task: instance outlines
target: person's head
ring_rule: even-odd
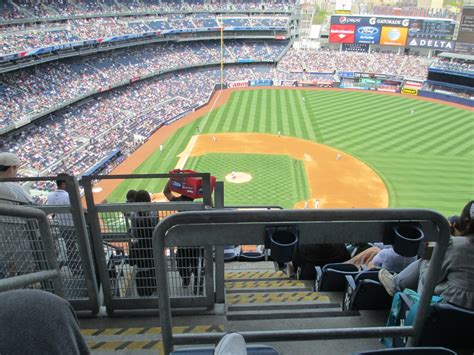
[[[128,203],[136,201],[135,200],[135,196],[136,198],[137,191],[132,189],[133,190],[129,190],[126,195],[126,202]]]
[[[17,176],[18,169],[20,164],[20,162],[18,158],[15,154],[6,152],[2,152],[4,153],[0,153],[0,177],[5,178],[12,178]]]
[[[470,234],[474,233],[474,200],[467,203],[463,209],[460,216],[451,216],[447,218],[450,224],[451,230],[451,235],[461,235]]]
[[[61,173],[57,175],[57,179],[56,182],[57,188],[62,190],[66,190],[66,177],[70,176],[69,175],[65,173]]]
[[[135,197],[134,202],[151,202],[151,197],[148,191],[143,190],[139,190],[138,192],[137,190]]]

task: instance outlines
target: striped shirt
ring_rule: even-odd
[[[11,182],[0,182],[0,204],[34,204],[34,201],[30,194],[21,186],[19,184]]]

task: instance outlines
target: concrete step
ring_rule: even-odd
[[[265,281],[243,281],[225,282],[226,293],[245,292],[276,292],[299,291],[310,290],[311,288],[310,284],[306,284],[302,281],[290,280],[269,280]]]
[[[230,271],[225,273],[225,278],[226,282],[243,281],[257,281],[280,280],[288,280],[288,276],[281,271]]]
[[[293,292],[256,292],[252,293],[248,292],[244,292],[226,293],[226,306],[241,304],[255,304],[259,305],[266,304],[273,304],[277,303],[281,304],[306,303],[330,303],[330,299],[328,295],[317,292],[309,291],[297,291]]]
[[[259,311],[255,310],[245,311],[231,311],[226,314],[228,321],[253,321],[258,320],[281,319],[290,319],[313,318],[326,318],[345,317],[358,316],[361,314],[357,311],[343,311],[339,308],[313,308],[311,309],[302,309],[294,310],[296,309],[276,310],[263,310]]]
[[[134,327],[132,328],[116,328],[82,329],[81,332],[85,338],[89,348],[93,354],[100,354],[105,352],[124,353],[149,353],[159,354],[163,353],[161,334],[161,327]],[[196,325],[194,326],[179,326],[173,327],[173,334],[206,333],[224,332],[224,325]]]

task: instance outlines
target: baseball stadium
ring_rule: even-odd
[[[392,1],[258,0],[88,0],[62,1],[0,0],[0,299],[0,354],[52,353],[265,354],[380,354],[391,352],[434,354],[471,354],[474,344],[470,331],[474,316],[474,6],[469,1],[407,0]]]

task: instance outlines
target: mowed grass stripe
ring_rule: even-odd
[[[242,132],[243,130],[244,125],[248,119],[250,115],[250,111],[252,107],[252,101],[250,100],[251,96],[252,96],[250,91],[245,91],[243,97],[243,101],[237,108],[237,113],[234,115],[236,116],[235,125],[232,130],[232,131],[237,132]]]
[[[284,135],[290,135],[290,131],[289,120],[290,119],[288,109],[288,105],[286,91],[282,90],[278,90],[280,105],[282,112],[282,121],[281,119],[282,133]]]
[[[270,124],[270,132],[278,132],[278,125],[279,115],[280,113],[277,106],[277,102],[276,91],[274,90],[269,91],[270,97],[270,115],[271,119]]]
[[[302,99],[301,92],[299,91],[290,91],[290,97],[292,98],[291,109],[292,117],[291,122],[292,120],[295,130],[295,136],[298,137],[304,137],[302,126],[302,122],[304,122],[301,118],[301,114],[299,114],[301,111],[301,107],[304,103]]]
[[[307,109],[307,105],[306,102],[307,100],[306,95],[302,95],[305,99],[303,104],[296,107],[298,112],[297,111],[298,116],[303,123],[303,135],[301,138],[313,141],[319,141],[316,136],[315,131],[312,125],[310,115]]]
[[[254,132],[257,130],[257,126],[258,122],[257,123],[256,115],[257,103],[255,102],[256,98],[255,93],[251,92],[250,100],[248,104],[251,107],[249,115],[246,119],[247,123],[247,127],[246,132]]]
[[[296,130],[296,125],[295,121],[297,121],[295,113],[295,109],[294,105],[296,104],[294,100],[295,100],[292,94],[293,93],[289,91],[285,91],[285,98],[288,109],[288,122],[289,132],[288,136],[298,137]]]
[[[223,118],[223,123],[220,129],[221,132],[230,132],[234,131],[231,128],[233,124],[233,121],[237,118],[238,112],[240,110],[237,109],[242,103],[244,99],[244,94],[247,92],[243,91],[239,92],[238,99],[232,101],[228,108],[228,110],[225,114]]]

